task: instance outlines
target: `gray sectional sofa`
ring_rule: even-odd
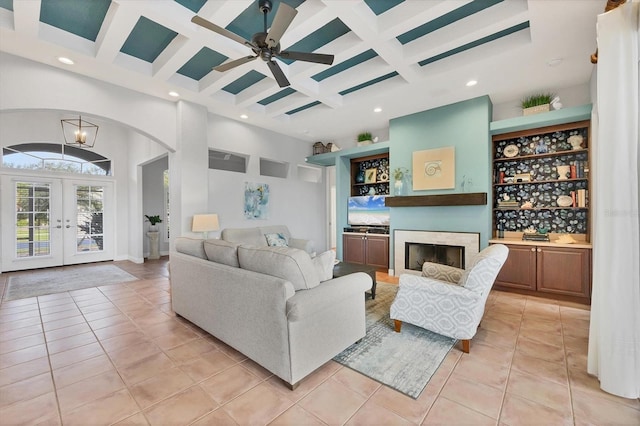
[[[175,250],[170,253],[170,271],[172,306],[175,312],[237,350],[285,381],[292,389],[305,377],[365,335],[365,291],[370,289],[373,280],[366,274],[358,273],[338,278],[321,281],[332,276],[327,270],[333,266],[333,257],[321,255],[313,258],[306,251],[289,247],[256,246],[220,240],[198,240],[181,237],[176,239]]]

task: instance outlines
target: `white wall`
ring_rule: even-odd
[[[314,240],[314,248],[319,252],[327,249],[326,239],[328,218],[325,206],[326,192],[324,176],[318,184],[299,180],[297,173],[297,165],[309,166],[303,159],[312,153],[312,143],[307,142],[225,118],[210,114],[209,118],[208,139],[210,148],[242,154],[250,155],[247,174],[209,169],[209,213],[218,213],[221,228],[262,226],[274,224],[286,224],[294,237]],[[269,220],[244,220],[244,182],[263,183],[269,184],[270,193]],[[287,179],[259,176],[259,157],[289,163],[289,173]]]
[[[158,224],[159,236],[159,250],[161,255],[165,255],[169,254],[169,242],[166,237],[166,221],[164,220],[166,211],[164,181],[164,171],[168,169],[168,158],[166,155],[161,158],[151,162],[142,166],[142,179],[143,213],[150,216],[157,215],[164,221]],[[143,240],[144,242],[143,251],[146,258],[150,251],[149,240],[146,236],[150,223],[145,222],[143,229]]]

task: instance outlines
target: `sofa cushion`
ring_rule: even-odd
[[[239,244],[217,239],[209,239],[204,242],[204,250],[208,259],[208,260],[230,266],[239,267],[237,249]]]
[[[287,247],[289,246],[288,241],[288,239],[284,234],[280,233],[272,233],[268,234],[265,234],[266,242],[267,240],[267,245],[273,247]]]
[[[267,246],[266,239],[258,227],[254,227],[252,228],[227,228],[222,230],[221,237],[225,241],[256,246]]]
[[[207,256],[204,250],[203,244],[204,240],[200,239],[196,239],[184,237],[177,237],[175,243],[175,247],[176,251],[185,254],[197,257],[206,260]]]
[[[319,285],[320,281],[310,256],[305,251],[298,249],[286,247],[259,247],[244,245],[238,246],[238,259],[241,268],[281,278],[291,282],[295,290],[311,289]]]
[[[332,250],[329,250],[318,255],[312,258],[312,260],[320,281],[322,282],[333,278],[333,271],[335,264],[336,252]]]

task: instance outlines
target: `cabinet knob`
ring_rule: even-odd
[[[537,250],[537,252],[541,252],[542,251],[539,247]]]
[[[531,251],[534,252],[537,250],[535,248],[531,248]]]

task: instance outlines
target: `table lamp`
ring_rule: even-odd
[[[215,231],[219,230],[219,220],[217,214],[197,214],[193,216],[192,228],[192,232],[202,232],[204,239],[207,239],[207,235],[209,231]]]

